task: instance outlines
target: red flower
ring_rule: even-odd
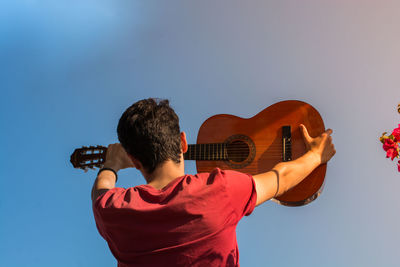
[[[398,170],[400,173],[400,159],[398,162]]]
[[[387,153],[386,157],[388,158],[390,157],[392,161],[396,156],[400,155],[399,154],[398,149],[398,143],[389,138],[387,139],[385,139],[385,143],[383,144],[383,148]]]
[[[400,141],[400,125],[399,123],[399,127],[394,129],[392,133],[393,137],[394,135],[395,141]]]

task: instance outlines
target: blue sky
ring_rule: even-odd
[[[201,122],[215,114],[225,113],[243,117],[250,117],[272,104],[281,100],[296,99],[311,103],[321,114],[327,127],[332,128],[337,154],[329,164],[323,193],[316,201],[304,207],[292,208],[266,203],[240,222],[237,231],[241,266],[397,266],[399,231],[400,176],[395,165],[386,158],[378,139],[382,132],[393,130],[400,121],[396,108],[400,100],[400,66],[399,3],[394,1],[268,1],[47,1],[26,0],[0,2],[0,83],[3,94],[0,100],[1,137],[0,222],[0,266],[116,266],[116,262],[96,229],[91,209],[90,190],[96,175],[95,171],[84,172],[73,169],[69,162],[69,156],[75,148],[85,145],[106,145],[117,141],[116,126],[121,113],[136,100],[149,97],[168,98],[180,117],[181,129],[187,132],[189,142],[194,144]],[[127,187],[144,183],[144,179],[134,170],[122,170],[118,186]],[[194,162],[186,162],[186,173],[196,173]]]

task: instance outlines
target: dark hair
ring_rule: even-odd
[[[140,161],[148,173],[152,173],[158,165],[170,159],[177,163],[180,163],[181,145],[179,119],[175,112],[169,105],[169,100],[158,100],[151,98],[141,100],[135,103],[126,110],[121,117],[117,128],[118,138],[120,142],[126,151],[128,153]]]

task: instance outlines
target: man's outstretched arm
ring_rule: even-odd
[[[257,197],[256,206],[274,197],[281,195],[298,184],[304,179],[317,167],[321,164],[329,161],[334,155],[336,151],[332,142],[332,137],[330,136],[333,130],[329,129],[319,136],[315,138],[310,137],[307,130],[304,125],[300,125],[305,143],[308,151],[301,157],[292,161],[279,163],[273,167],[271,171],[253,176],[256,185]]]
[[[108,170],[103,170],[97,177],[92,188],[91,197],[93,202],[101,195],[111,189],[115,187],[116,180],[116,176],[113,172]]]

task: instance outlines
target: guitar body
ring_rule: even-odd
[[[306,149],[300,129],[298,124],[304,124],[308,129],[310,136],[314,137],[321,134],[326,130],[322,119],[317,110],[307,103],[293,100],[275,103],[251,118],[246,119],[226,114],[212,116],[203,123],[199,130],[197,140],[197,144],[217,143],[237,143],[236,151],[240,145],[245,147],[246,152],[241,158],[224,160],[200,160],[196,161],[197,172],[209,172],[217,167],[221,169],[229,169],[251,174],[253,175],[269,171],[278,163],[283,161],[282,156],[282,126],[290,126],[291,140],[291,161],[305,154]],[[322,191],[327,165],[323,164],[318,167],[307,177],[299,184],[284,194],[274,199],[278,203],[289,206],[299,206],[307,204],[317,198]],[[235,148],[233,146],[228,154],[235,154]]]

